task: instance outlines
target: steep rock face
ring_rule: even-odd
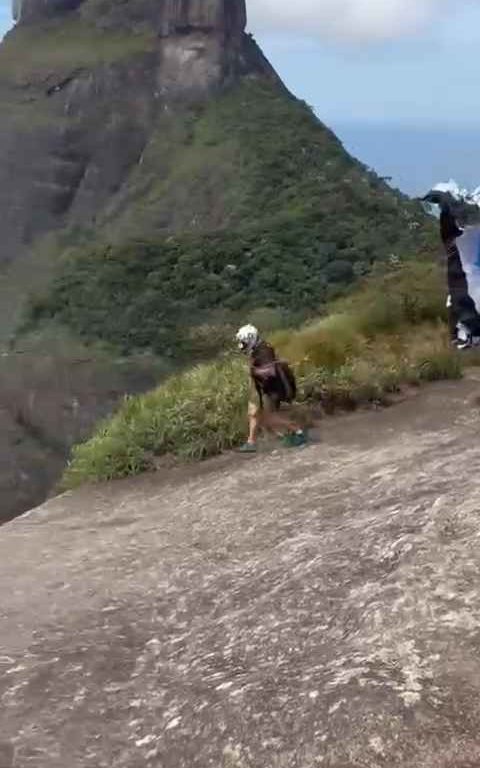
[[[5,118],[0,128],[0,210],[2,214],[2,242],[0,246],[0,264],[13,258],[40,234],[69,223],[95,226],[98,214],[121,188],[131,170],[139,163],[152,134],[175,103],[203,100],[216,90],[248,74],[274,78],[274,71],[245,32],[245,0],[178,1],[136,0],[120,5],[87,0],[73,13],[74,0],[21,0],[14,10],[21,21],[0,48],[0,101]],[[25,48],[29,49],[29,59],[24,58]],[[46,18],[40,27],[35,21]]]
[[[255,43],[245,33],[245,0],[130,0],[121,4],[113,0],[14,0],[13,11],[17,24],[0,46],[0,217],[0,348],[4,345],[19,318],[26,295],[46,284],[52,257],[60,249],[49,236],[56,231],[96,231],[106,218],[114,222],[119,210],[128,211],[132,197],[148,192],[147,170],[160,181],[169,164],[169,136],[179,114],[208,100],[214,93],[246,77],[277,78]],[[58,381],[55,353],[48,344],[30,359],[28,353],[4,358],[0,381],[0,416],[3,425],[0,449],[0,519],[8,517],[43,499],[59,473],[72,443],[88,434],[96,420],[110,412],[124,393],[152,386],[159,379],[147,370],[133,383],[130,375],[120,375],[114,361],[98,380],[96,361],[86,354],[85,376],[77,378],[72,390],[71,378],[60,375],[58,386],[45,386],[45,377]],[[188,225],[182,206],[174,199],[163,217],[152,215],[160,230],[171,231]],[[149,168],[147,159],[158,142],[161,146],[156,164]],[[63,359],[62,370],[75,370],[73,357]],[[179,117],[180,130],[185,132],[183,117]],[[130,185],[131,176],[140,180]]]
[[[140,360],[115,365],[110,359],[95,359],[92,354],[78,350],[76,356],[71,348],[68,354],[56,348],[55,354],[29,355],[3,355],[0,361],[0,525],[14,515],[34,505],[46,497],[63,470],[72,446],[89,435],[94,424],[111,413],[124,394],[144,391],[155,386],[162,373]]]
[[[119,4],[111,0],[101,2],[97,0],[12,0],[12,13],[15,20],[25,22],[33,22],[69,12],[81,7],[82,14],[87,17],[96,18],[104,23],[122,26],[132,25],[135,21],[150,24],[158,34],[168,35],[193,29],[227,31],[231,33],[244,31],[246,23],[246,15],[245,0],[179,0],[130,0],[126,3]]]
[[[74,10],[81,2],[81,0],[13,0],[12,5],[12,12],[13,18],[17,21],[34,21],[43,18],[47,18],[59,13]]]

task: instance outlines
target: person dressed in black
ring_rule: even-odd
[[[465,349],[474,345],[474,341],[480,337],[480,318],[475,303],[470,295],[467,277],[465,273],[459,248],[457,241],[462,237],[464,231],[459,225],[454,211],[455,201],[450,194],[442,191],[432,190],[422,200],[440,207],[440,232],[447,258],[448,297],[447,301],[449,328],[452,341],[458,349]]]
[[[236,339],[240,350],[248,355],[250,367],[250,390],[248,411],[249,433],[247,441],[241,448],[241,452],[252,453],[256,451],[258,435],[261,428],[282,436],[285,444],[290,447],[300,447],[306,444],[306,433],[287,413],[281,412],[282,403],[291,404],[295,399],[297,391],[295,376],[287,363],[278,359],[273,347],[261,338],[257,329],[251,325],[245,325],[237,332]]]

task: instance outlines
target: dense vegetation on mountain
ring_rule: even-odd
[[[167,146],[153,142],[144,156],[145,171],[138,169],[129,183],[133,191],[129,204],[114,225],[107,223],[101,231],[86,234],[81,246],[70,249],[46,295],[33,299],[29,311],[30,325],[54,317],[87,341],[102,339],[127,352],[144,347],[183,358],[198,352],[195,328],[209,323],[218,327],[203,351],[212,353],[221,337],[221,325],[229,327],[242,314],[265,306],[290,317],[302,317],[316,311],[380,261],[430,249],[433,231],[420,206],[391,191],[378,177],[348,155],[333,134],[320,124],[308,107],[269,82],[246,82],[200,106],[176,115]],[[168,221],[177,206],[190,226],[163,235],[159,222]],[[162,174],[155,172],[167,152],[169,169]]]

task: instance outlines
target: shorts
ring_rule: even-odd
[[[273,413],[279,411],[281,403],[281,398],[274,394],[264,395],[263,396],[263,409],[259,400],[256,402],[250,400],[248,407],[248,415],[252,417],[257,417],[262,410],[269,413]]]

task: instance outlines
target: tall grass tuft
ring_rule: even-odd
[[[248,381],[243,360],[233,358],[198,366],[185,373],[171,377],[163,386],[145,395],[127,398],[117,414],[103,424],[89,441],[74,447],[72,461],[66,471],[62,486],[69,489],[89,480],[105,480],[139,473],[149,468],[153,455],[173,454],[184,459],[203,459],[237,445],[244,430],[245,405],[247,400]]]

